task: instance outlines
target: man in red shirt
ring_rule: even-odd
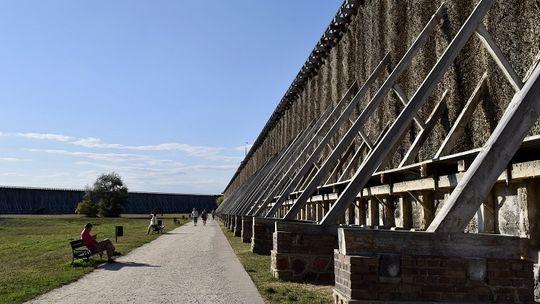
[[[91,223],[87,223],[83,229],[80,234],[80,238],[88,249],[94,253],[98,253],[102,254],[103,250],[107,252],[108,262],[115,262],[112,258],[114,256],[121,255],[120,253],[115,251],[115,248],[110,240],[108,239],[98,242],[95,235],[93,237],[90,233],[92,229],[93,225]]]

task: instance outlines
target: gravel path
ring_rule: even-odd
[[[243,268],[216,222],[209,220],[206,226],[202,226],[202,222],[196,227],[191,223],[184,225],[133,251],[127,255],[117,259],[118,263],[102,265],[96,270],[73,283],[54,290],[31,301],[29,303],[194,303],[264,303],[250,278]]]

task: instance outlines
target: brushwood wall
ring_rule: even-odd
[[[77,204],[83,199],[84,191],[78,190],[46,189],[0,187],[0,214],[73,214]],[[203,195],[181,194],[130,192],[128,198],[128,202],[124,208],[124,213],[133,214],[144,214],[149,213],[155,208],[162,208],[164,213],[189,213],[194,207],[200,211],[204,209],[208,211],[212,210],[216,208],[216,195]]]
[[[429,0],[366,0],[360,4],[343,37],[330,51],[321,67],[305,81],[301,92],[287,108],[278,107],[264,130],[224,192],[225,198],[245,182],[273,156],[286,147],[294,137],[322,114],[324,110],[336,104],[355,80],[362,84],[387,52],[394,67],[442,2]],[[425,121],[444,90],[449,90],[446,100],[447,108],[420,152],[417,160],[431,159],[441,143],[483,74],[488,72],[487,91],[474,113],[472,121],[467,125],[466,134],[456,146],[453,152],[464,151],[481,146],[492,132],[514,94],[513,90],[495,63],[482,46],[478,38],[473,36],[446,73],[429,100],[419,114]],[[484,24],[519,75],[523,77],[538,56],[540,47],[540,0],[498,0],[484,19]],[[418,52],[409,68],[402,74],[398,82],[410,98],[413,94],[473,9],[477,0],[446,0],[446,14],[423,48]],[[364,128],[373,142],[387,123],[393,121],[403,108],[394,95],[389,94]],[[418,131],[413,125],[388,166],[394,166],[407,150]],[[376,92],[374,87],[364,99],[354,115],[358,114]],[[540,134],[540,125],[537,121],[530,135]],[[349,125],[340,129],[340,135],[344,134]],[[387,74],[376,83],[380,86]]]

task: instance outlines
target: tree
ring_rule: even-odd
[[[216,199],[216,204],[219,208],[219,205],[223,202],[224,198],[222,194],[220,197],[219,195]]]
[[[93,187],[87,187],[85,193],[84,199],[91,201],[96,204],[99,210],[99,215],[103,217],[118,217],[123,210],[123,206],[127,203],[128,195],[128,189],[124,184],[120,176],[114,172],[100,175],[96,180]]]
[[[92,201],[90,200],[84,199],[80,202],[79,202],[75,211],[76,214],[80,214],[84,215],[88,217],[96,217],[97,215],[99,210],[97,205]]]

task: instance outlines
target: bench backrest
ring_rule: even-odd
[[[80,240],[76,240],[70,241],[71,248],[73,249],[73,250],[78,248],[83,247],[85,246],[82,240],[78,239]]]

